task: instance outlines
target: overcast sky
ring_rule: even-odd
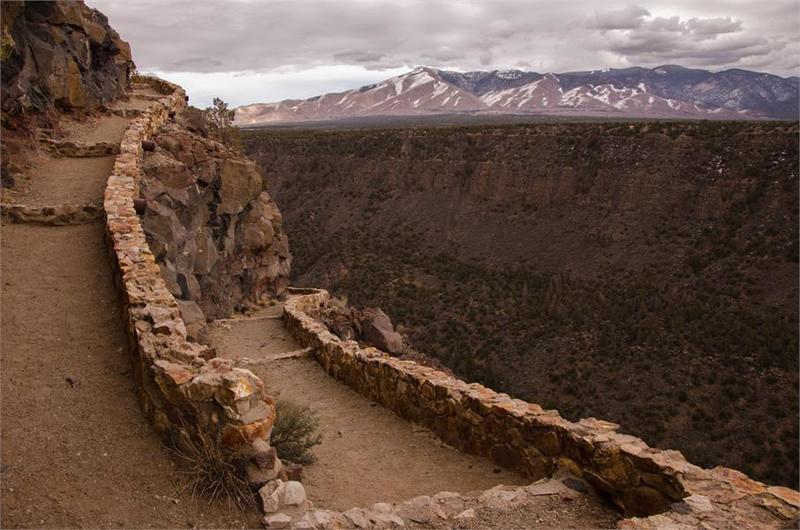
[[[206,107],[213,96],[220,96],[233,105],[307,97],[376,82],[420,65],[462,70],[518,69],[542,72],[559,72],[639,65],[651,67],[669,63],[712,69],[740,67],[783,75],[797,75],[800,68],[800,3],[795,0],[728,1],[710,0],[645,0],[635,3],[582,0],[391,1],[357,0],[278,1],[254,0],[87,0],[88,5],[100,9],[131,46],[139,72],[156,73],[185,87],[194,106]]]

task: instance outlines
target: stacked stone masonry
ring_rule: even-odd
[[[104,195],[107,239],[117,273],[116,278],[122,298],[124,317],[134,356],[134,371],[142,403],[157,430],[179,444],[198,440],[203,435],[232,450],[249,456],[269,451],[268,441],[275,415],[274,401],[264,393],[263,383],[250,371],[235,367],[227,360],[215,358],[207,347],[187,340],[186,330],[175,299],[167,288],[145,239],[140,219],[134,208],[134,200],[138,195],[138,184],[142,175],[143,141],[149,139],[157,129],[186,107],[186,94],[180,87],[156,78],[142,77],[137,82],[147,84],[165,95],[150,104],[147,109],[131,121],[124,134],[112,173],[108,180]]]
[[[331,300],[329,293],[323,290],[295,289],[285,305],[284,317],[287,328],[302,346],[312,348],[316,359],[330,375],[407,419],[428,427],[446,442],[467,452],[488,457],[500,465],[537,480],[562,470],[579,475],[608,496],[627,517],[619,525],[625,528],[797,528],[800,493],[788,488],[762,484],[735,470],[722,467],[706,470],[687,462],[680,452],[648,447],[640,438],[618,433],[616,424],[591,418],[573,422],[562,418],[557,412],[498,393],[479,384],[470,384],[437,370],[395,358],[377,349],[361,347],[354,341],[342,341],[312,316]]]

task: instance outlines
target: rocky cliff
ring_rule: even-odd
[[[90,110],[101,106],[123,95],[127,88],[133,65],[130,47],[109,24],[107,19],[102,13],[76,1],[36,2],[3,2],[2,17],[2,108],[5,117],[28,112],[46,113],[55,107],[71,110]]]
[[[201,112],[190,108],[160,130],[146,154],[144,162],[145,175],[140,184],[144,229],[169,290],[178,300],[190,337],[205,343],[205,320],[226,317],[235,311],[264,298],[281,295],[286,287],[291,263],[287,237],[282,228],[282,217],[277,207],[265,190],[262,178],[254,163],[214,138]]]
[[[681,449],[697,464],[729,464],[771,481],[797,484],[797,296],[797,124],[719,123],[623,123],[380,130],[251,132],[246,149],[264,167],[270,191],[281,206],[295,257],[294,284],[326,287],[358,304],[382,307],[418,350],[436,356],[461,376],[559,410],[571,418],[593,416],[616,421],[654,445]]]

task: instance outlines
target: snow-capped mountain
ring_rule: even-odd
[[[245,105],[236,109],[235,122],[240,125],[332,119],[363,116],[432,114],[437,113],[475,113],[625,116],[664,118],[751,118],[798,119],[798,81],[796,77],[789,78],[737,69],[716,72],[666,65],[651,69],[640,67],[560,74],[527,72],[518,70],[459,72],[422,67],[378,83],[343,92],[327,94],[303,100],[287,100],[275,103]]]

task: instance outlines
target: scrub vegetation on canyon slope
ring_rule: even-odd
[[[437,359],[461,376],[562,411],[568,417],[594,416],[620,422],[623,429],[657,446],[680,449],[698,465],[731,465],[764,480],[797,486],[797,371],[798,161],[797,124],[778,122],[596,122],[588,123],[326,131],[266,130],[245,133],[246,151],[262,165],[269,189],[281,207],[294,253],[294,283],[326,287],[357,305],[379,305],[393,318],[417,349]]]

